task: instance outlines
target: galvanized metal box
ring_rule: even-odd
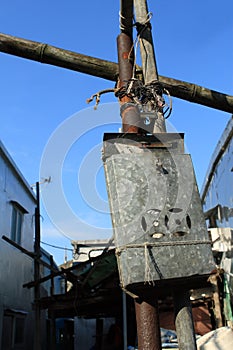
[[[126,288],[131,285],[148,282],[149,283],[163,280],[180,279],[208,275],[214,268],[213,256],[204,218],[192,163],[190,155],[183,153],[183,134],[160,134],[145,136],[117,134],[105,135],[104,139],[103,156],[114,234],[119,273],[122,286]]]

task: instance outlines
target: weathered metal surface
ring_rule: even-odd
[[[122,152],[122,145],[125,146],[124,153],[133,153],[141,152],[143,149],[148,152],[152,151],[152,152],[164,150],[164,151],[173,153],[175,152],[179,154],[184,152],[184,140],[183,142],[184,134],[182,133],[162,133],[150,135],[127,134],[121,133],[105,133],[103,140],[104,141],[103,148],[103,161],[115,154],[118,154]],[[136,150],[139,149],[139,151]]]
[[[166,143],[163,139],[157,147],[150,147],[152,143],[151,135],[146,144],[146,135],[142,143],[124,139],[116,139],[112,142],[108,141],[104,143],[104,161],[108,191],[115,238],[116,251],[121,283],[125,287],[138,283],[141,283],[201,275],[208,275],[214,267],[212,253],[201,205],[190,155],[181,153],[179,146],[182,141],[174,142],[174,135],[166,134]],[[161,138],[161,134],[156,134],[157,141]],[[179,141],[179,133],[175,137]]]
[[[143,300],[136,300],[135,303],[136,318],[137,324],[138,348],[145,350],[161,350],[161,339],[159,321],[159,314],[156,295],[155,297],[149,299],[144,296]]]
[[[133,56],[132,51],[133,53],[132,47],[133,43],[132,36],[124,33],[121,33],[117,38],[118,60],[119,68],[119,72],[118,89],[126,86],[128,81],[132,78],[133,74]],[[140,120],[140,117],[138,109],[136,105],[128,102],[132,102],[131,98],[126,95],[128,94],[124,94],[120,97],[119,95],[119,100],[122,105],[121,108],[122,126],[123,132],[137,133],[139,126],[138,120]],[[132,23],[131,24],[131,30],[132,28]],[[130,21],[132,22],[132,17]]]
[[[141,119],[139,110],[136,104],[130,103],[124,103],[121,107],[121,114],[122,120],[123,132],[132,133],[138,133],[140,125],[140,119]],[[125,95],[124,99],[128,99],[127,95],[126,97]]]
[[[126,33],[127,35],[132,36],[133,30],[133,0],[129,0],[125,1],[126,0],[121,0],[120,3],[120,14],[119,12],[120,18],[120,28],[122,33]]]
[[[126,34],[122,33],[118,35],[117,40],[118,61],[119,67],[119,76],[120,84],[118,87],[124,86],[128,80],[132,79],[133,69],[133,56],[132,44],[133,46],[132,38]]]

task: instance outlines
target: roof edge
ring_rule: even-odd
[[[36,196],[34,192],[26,180],[24,176],[9,153],[4,145],[0,139],[0,152],[13,170],[20,181],[29,194],[30,194],[34,201],[36,201]]]
[[[201,199],[202,203],[203,203],[208,190],[214,174],[216,168],[219,162],[229,143],[233,136],[233,115],[232,115],[225,128],[217,144],[210,160],[209,166],[202,186],[201,193]]]

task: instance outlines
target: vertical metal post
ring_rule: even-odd
[[[132,50],[133,46],[133,0],[127,1],[121,1],[120,16],[120,24],[121,34],[118,35],[117,40],[118,61],[119,69],[119,75],[118,88],[126,85],[128,80],[132,79],[133,71],[133,66],[134,50]],[[131,101],[128,96],[124,96],[119,102],[127,102]]]
[[[138,346],[138,350],[161,350],[161,337],[159,323],[159,314],[158,310],[157,297],[149,298],[143,297],[143,299],[135,299],[135,307],[137,324]]]
[[[51,280],[50,291],[50,295],[53,296],[54,292],[54,279],[52,274],[51,276]],[[53,263],[53,257],[54,256],[50,255],[50,261],[51,271],[53,271],[53,266],[54,268]]]
[[[50,344],[51,350],[55,350],[56,348],[56,320],[54,315],[54,311],[52,309],[50,312],[50,323],[51,327],[50,332]],[[54,294],[54,279],[52,274],[51,278],[50,295],[51,296],[55,295]],[[53,257],[54,256],[50,255],[50,264],[51,268],[53,268]],[[50,270],[52,271],[52,269]]]
[[[149,301],[144,298],[144,296],[138,296],[141,298],[140,302],[135,302],[135,307],[139,348],[141,350],[161,350],[161,344],[159,320],[156,296],[153,301]],[[117,38],[119,73],[119,77],[118,88],[123,86],[133,77],[133,64],[131,60],[130,53],[132,49],[133,42],[132,37],[133,1],[121,0],[121,9],[120,13],[121,21],[120,25],[121,33]],[[137,106],[131,102],[130,97],[125,96],[120,100],[121,106],[122,126],[123,132],[134,133],[139,133],[140,115]],[[155,61],[154,52],[152,57],[151,54],[151,48],[153,51],[152,39],[150,31],[146,35],[147,29],[145,33],[141,33],[141,38],[145,38],[146,42],[148,38],[150,34],[149,47],[142,55],[144,80],[148,83],[150,74],[150,80],[158,80],[157,70]],[[164,132],[165,128],[164,118],[162,114],[162,127],[158,130]],[[147,14],[147,9],[145,12],[142,7],[143,21],[144,19],[144,12]],[[148,47],[147,42],[145,47]],[[154,73],[151,75],[151,71]],[[148,66],[148,61],[150,62]]]
[[[122,289],[122,302],[123,318],[123,349],[126,350],[127,350],[127,307],[126,298],[126,294]]]
[[[121,0],[120,3],[120,29],[122,33],[126,33],[128,36],[132,37],[133,29],[133,0],[129,0],[125,1],[126,0]]]
[[[126,85],[128,81],[132,78],[133,70],[133,63],[130,57],[130,51],[132,47],[132,38],[128,34],[122,33],[117,37],[118,60],[119,68],[119,74],[118,89]],[[118,99],[121,105],[121,109],[122,125],[123,132],[134,133],[138,133],[138,129],[140,117],[137,106],[133,103],[129,97],[126,95]]]
[[[120,17],[120,24],[121,34],[118,35],[117,40],[118,62],[119,69],[119,73],[118,88],[121,88],[127,85],[128,81],[132,78],[133,74],[133,62],[134,58],[133,41],[133,0],[125,1],[121,0]],[[125,95],[121,97],[120,96],[119,100],[121,107],[122,126],[123,132],[138,133],[138,126],[140,118],[137,107],[131,100],[128,96]]]
[[[38,257],[39,259],[41,254],[40,251],[40,201],[39,186],[39,182],[37,182],[36,185],[36,197],[35,220],[35,236],[34,251],[35,255],[34,264],[34,278],[35,282],[37,282],[40,278],[40,264],[38,261]],[[41,350],[41,322],[40,318],[41,314],[39,303],[40,297],[40,283],[35,283],[34,293],[35,313],[35,321],[34,342],[34,350]]]
[[[184,289],[175,289],[173,297],[174,301],[175,323],[178,341],[179,347],[180,350],[197,350],[193,320],[192,315],[192,311],[189,292]]]

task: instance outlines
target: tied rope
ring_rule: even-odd
[[[85,101],[88,103],[92,102],[94,98],[96,102],[94,108],[96,110],[98,105],[100,102],[100,96],[106,93],[113,92],[117,98],[121,99],[125,96],[129,97],[134,103],[140,106],[143,111],[147,112],[154,111],[158,112],[162,112],[164,119],[168,119],[171,114],[172,110],[172,100],[169,92],[163,87],[161,83],[157,81],[153,81],[146,85],[145,86],[141,80],[135,78],[136,70],[136,62],[138,49],[138,45],[142,34],[144,30],[150,26],[150,21],[153,13],[149,12],[146,17],[145,21],[141,23],[136,22],[132,25],[137,28],[137,35],[129,52],[128,56],[128,60],[131,60],[132,50],[135,49],[134,59],[133,64],[133,74],[132,78],[127,81],[124,81],[125,85],[119,88],[116,87],[111,89],[102,90],[94,94],[88,99]],[[119,14],[121,19],[120,24],[121,31],[125,29],[125,28],[122,22],[127,19],[120,13]],[[164,92],[167,95],[170,102],[167,104],[162,96]],[[164,110],[162,109],[167,108]]]
[[[168,247],[172,246],[191,245],[199,245],[206,244],[211,245],[213,241],[209,240],[191,240],[189,241],[176,241],[151,243],[149,242],[141,243],[137,243],[127,244],[123,246],[120,246],[116,248],[116,254],[120,255],[122,251],[127,250],[125,249],[143,248],[145,245],[149,247]]]
[[[160,279],[163,279],[163,276],[155,259],[152,253],[151,248],[155,247],[159,248],[160,247],[165,247],[191,245],[201,245],[206,244],[211,245],[213,241],[207,240],[201,240],[197,241],[195,240],[191,240],[189,241],[164,242],[150,243],[151,242],[137,243],[127,244],[123,246],[117,247],[115,248],[115,252],[118,260],[123,251],[127,251],[125,250],[130,249],[140,248],[144,249],[145,268],[144,271],[144,284],[148,283],[150,285],[154,285],[153,271],[151,269],[151,265],[150,261],[151,261]],[[122,277],[121,265],[119,263],[118,267],[119,271],[119,275]]]

